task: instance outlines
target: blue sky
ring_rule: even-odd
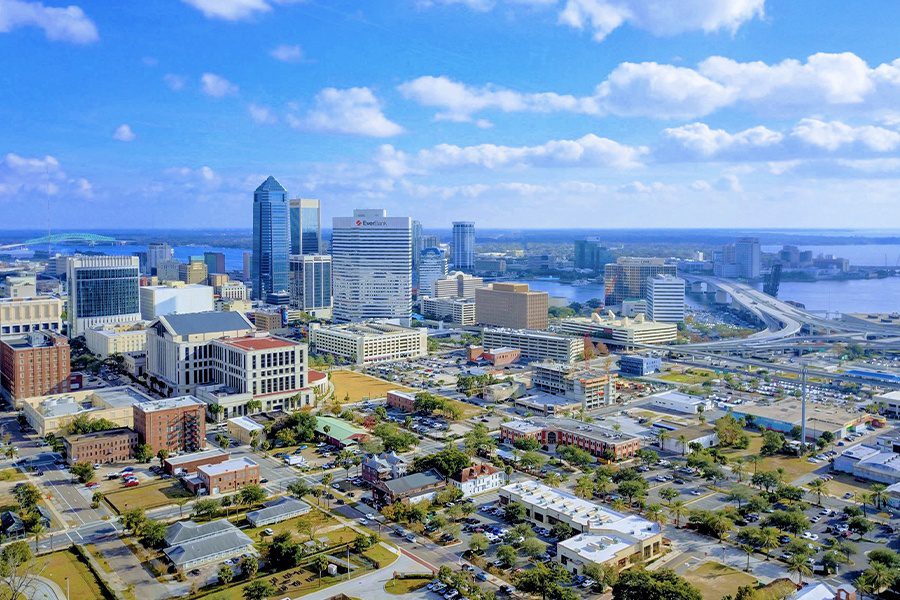
[[[883,227],[900,219],[900,89],[900,3],[782,0],[378,0],[157,0],[147,2],[0,0],[0,229],[44,227],[49,199],[52,226],[79,229],[119,227],[250,227],[252,189],[271,173],[295,196],[321,198],[327,216],[346,215],[355,207],[384,207],[439,228],[454,219],[471,219],[486,227]]]

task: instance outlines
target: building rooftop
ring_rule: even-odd
[[[225,519],[222,519],[206,523],[198,524],[191,521],[174,523],[167,530],[165,538],[168,547],[163,550],[167,557],[176,565],[184,565],[209,558],[221,556],[234,552],[238,552],[247,547],[252,548],[254,544],[249,537]]]
[[[244,350],[251,351],[267,350],[279,348],[290,348],[301,345],[299,343],[283,338],[272,336],[247,336],[239,338],[228,338],[221,340],[221,343]]]
[[[271,521],[280,517],[309,512],[311,508],[307,503],[289,496],[285,496],[263,503],[263,508],[246,513],[247,520],[252,523],[259,521]]]
[[[527,395],[516,399],[515,403],[537,406],[539,405],[544,406],[565,407],[577,404],[581,406],[581,400],[545,393],[537,392],[539,393],[531,393]]]
[[[509,335],[518,335],[548,339],[561,340],[578,340],[576,337],[559,332],[554,332],[538,330],[520,329],[493,327],[484,327],[483,332],[494,332]]]
[[[395,495],[400,495],[426,487],[436,485],[443,482],[444,478],[435,470],[430,470],[425,472],[415,473],[394,479],[381,482],[382,485]]]
[[[369,434],[367,430],[355,426],[347,421],[337,418],[317,415],[316,432],[325,434],[324,427],[328,425],[329,429],[328,436],[341,441],[355,439],[361,436],[368,436]]]
[[[734,409],[736,413],[752,415],[758,417],[790,423],[799,424],[801,416],[801,400],[792,398],[778,401],[765,405],[760,404],[752,405],[743,405]],[[858,412],[852,412],[841,407],[812,402],[808,402],[806,411],[808,427],[812,422],[821,423],[815,428],[832,427],[836,428],[846,427],[848,423],[856,421],[866,416]]]
[[[228,423],[233,423],[247,431],[262,431],[265,427],[246,415],[228,419]]]
[[[176,467],[183,464],[225,456],[227,457],[228,453],[220,449],[213,449],[205,451],[183,454],[178,456],[165,459],[165,462]]]
[[[255,330],[254,326],[242,313],[233,311],[210,311],[206,312],[163,315],[158,320],[176,335],[181,336],[240,330]]]
[[[308,380],[310,384],[311,384],[322,379],[328,378],[326,373],[310,369],[308,372]]]
[[[63,345],[68,346],[67,338],[54,332],[41,330],[32,332],[3,336],[0,341],[12,349],[17,351],[53,347],[57,345]]]
[[[527,421],[521,420],[514,420],[502,424],[502,426],[518,433],[528,435],[538,433],[543,431],[543,427]]]
[[[250,467],[258,467],[257,463],[246,457],[242,457],[227,460],[216,464],[202,465],[198,467],[197,471],[210,477],[220,475],[234,471],[241,470]]]
[[[131,386],[120,386],[117,387],[78,391],[42,397],[35,406],[35,410],[46,418],[75,415],[85,412],[114,408],[123,408],[136,405],[143,405],[153,400],[136,388]]]
[[[186,395],[177,397],[157,399],[142,403],[138,408],[143,412],[147,413],[151,412],[196,406],[206,406],[203,402],[191,395]]]
[[[112,429],[76,435],[68,435],[63,438],[70,444],[77,442],[93,439],[101,439],[109,437],[114,437],[124,435],[134,434],[135,432],[131,429],[127,427],[121,427]]]
[[[363,466],[377,470],[390,470],[393,465],[402,464],[408,464],[408,461],[394,452],[386,452],[377,455],[373,454],[367,455],[363,460]]]
[[[452,479],[462,483],[483,477],[490,476],[501,471],[502,470],[487,463],[481,463],[462,469],[459,473],[453,474]]]
[[[861,460],[875,455],[879,453],[878,449],[874,447],[865,445],[858,445],[846,449],[838,456],[856,460]]]
[[[648,397],[650,400],[654,400],[658,399],[687,405],[704,405],[710,403],[707,399],[702,397],[689,394],[675,390],[666,390],[652,394]]]
[[[348,323],[317,328],[320,331],[325,331],[362,336],[397,335],[415,332],[418,328],[410,328],[392,324],[380,322],[360,322],[356,323]]]

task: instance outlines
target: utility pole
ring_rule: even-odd
[[[801,434],[800,455],[801,457],[805,449],[806,441],[806,414],[807,392],[807,375],[808,369],[806,364],[803,364],[801,371]]]

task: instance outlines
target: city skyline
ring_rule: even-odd
[[[249,228],[252,214],[244,201],[258,181],[273,173],[295,197],[317,197],[328,207],[324,221],[366,204],[415,217],[428,229],[456,220],[475,220],[483,228],[584,227],[876,227],[900,216],[895,197],[900,188],[900,141],[896,53],[883,41],[896,38],[900,5],[863,5],[848,14],[837,1],[809,4],[751,0],[693,3],[690,18],[625,0],[395,1],[361,8],[347,1],[328,4],[188,0],[153,6],[130,6],[128,16],[101,4],[82,2],[69,10],[26,0],[1,0],[0,47],[10,59],[0,100],[7,127],[0,135],[0,200],[7,228],[55,227],[183,227],[199,222],[215,228]]]

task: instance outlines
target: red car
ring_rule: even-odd
[[[124,485],[124,487],[134,487],[139,485],[141,483],[137,480],[128,480]]]
[[[97,487],[100,484],[94,481],[92,481],[88,483],[87,482],[86,487],[91,488]]]

